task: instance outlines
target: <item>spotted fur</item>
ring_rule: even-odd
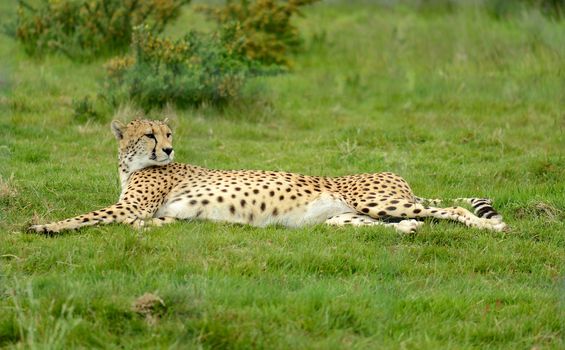
[[[404,179],[390,172],[331,177],[309,176],[285,172],[241,170],[214,170],[192,165],[173,162],[172,133],[166,122],[142,120],[135,120],[126,125],[116,121],[112,122],[112,130],[119,144],[119,167],[122,189],[118,203],[105,208],[62,221],[29,227],[31,231],[49,233],[100,224],[125,223],[138,227],[167,224],[178,219],[204,219],[261,226],[276,224],[294,227],[316,224],[369,226],[380,225],[393,227],[401,232],[414,232],[422,225],[422,221],[414,220],[428,217],[458,221],[470,227],[499,231],[505,228],[502,218],[492,207],[490,200],[471,198],[462,200],[474,208],[479,217],[461,207],[440,208],[429,204],[437,205],[439,201],[431,201],[416,197]],[[390,218],[398,218],[400,222],[384,222]]]

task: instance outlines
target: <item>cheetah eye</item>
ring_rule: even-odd
[[[148,133],[146,134],[145,135],[145,136],[152,139],[156,139],[154,134],[152,133]]]
[[[166,136],[168,138],[172,137],[171,136],[171,133],[167,133]]]

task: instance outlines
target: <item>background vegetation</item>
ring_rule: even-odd
[[[335,228],[319,226],[296,230],[274,227],[263,229],[210,222],[184,222],[143,233],[121,226],[96,227],[51,238],[21,233],[30,221],[44,222],[68,217],[113,203],[119,194],[115,144],[108,125],[115,110],[96,97],[107,75],[105,58],[79,63],[57,54],[33,59],[9,36],[0,36],[0,291],[0,347],[15,348],[127,347],[282,348],[497,348],[563,349],[565,232],[565,114],[565,23],[537,7],[512,8],[505,16],[494,16],[487,5],[408,2],[395,6],[372,2],[326,1],[304,9],[305,16],[294,21],[304,40],[302,53],[290,57],[293,63],[290,73],[249,79],[238,96],[220,108],[207,104],[178,111],[173,120],[177,160],[209,167],[271,169],[330,176],[387,170],[404,175],[418,195],[430,197],[491,196],[513,230],[505,234],[468,229],[451,222],[430,222],[417,235],[403,236],[383,228]],[[190,29],[215,30],[203,15],[186,8],[164,30],[162,36],[181,39]],[[147,291],[159,296],[164,302],[147,316],[134,302]],[[16,11],[13,3],[0,1],[0,15],[4,21]],[[170,113],[154,110],[152,117]]]
[[[106,55],[125,50],[131,41],[133,27],[142,24],[146,25],[156,32],[161,32],[167,23],[179,15],[181,7],[191,0],[43,0],[32,1],[18,0],[17,16],[6,24],[7,33],[13,36],[22,43],[25,51],[31,56],[42,56],[49,53],[60,53],[74,60],[86,60],[102,55]]]
[[[228,50],[216,37],[192,32],[175,41],[159,38],[142,28],[136,28],[133,34],[131,55],[113,59],[106,65],[109,77],[103,88],[103,98],[115,106],[132,101],[147,110],[153,107],[162,107],[169,103],[174,103],[176,107],[198,106],[204,103],[219,105],[226,103],[237,97],[246,80],[252,73],[248,63]]]

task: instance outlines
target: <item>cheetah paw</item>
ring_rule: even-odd
[[[470,226],[475,227],[481,229],[489,230],[497,232],[507,232],[510,230],[506,224],[505,222],[489,219],[484,219],[486,220],[479,221]]]
[[[510,230],[510,228],[504,222],[500,221],[500,222],[493,225],[492,224],[492,229],[497,232],[509,232]]]
[[[60,228],[56,225],[50,224],[45,224],[43,225],[32,225],[28,227],[26,231],[28,232],[35,233],[42,233],[47,234],[58,233],[60,232]]]
[[[412,219],[408,220],[403,220],[399,222],[395,225],[396,230],[402,233],[414,233],[424,224],[423,222]]]
[[[141,219],[137,219],[132,222],[132,226],[136,229],[140,230],[141,231],[145,230],[148,228],[145,222],[145,220]]]

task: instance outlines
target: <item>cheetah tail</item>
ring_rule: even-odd
[[[480,218],[493,219],[500,221],[502,221],[502,216],[493,208],[491,199],[483,198],[457,198],[453,201],[461,203],[466,203],[472,206],[475,214]]]

